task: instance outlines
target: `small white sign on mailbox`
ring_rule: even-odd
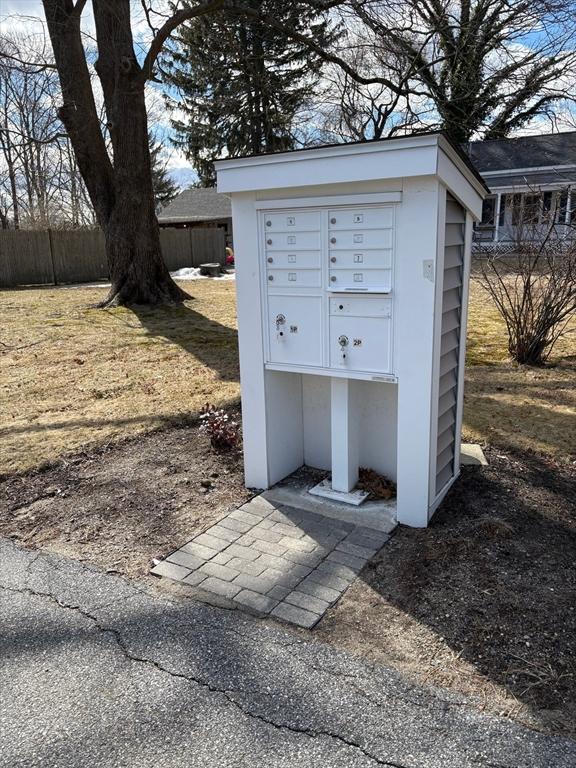
[[[333,490],[350,493],[358,480],[358,466],[369,466],[397,481],[397,521],[423,527],[459,473],[459,459],[468,276],[472,222],[479,217],[486,187],[457,148],[439,133],[372,142],[218,161],[218,190],[231,196],[237,276],[238,316],[246,483],[250,487],[267,488],[304,464],[330,470]]]

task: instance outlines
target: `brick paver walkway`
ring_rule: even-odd
[[[317,623],[329,606],[335,603],[365,565],[389,538],[388,534],[305,511],[283,506],[275,506],[258,496],[226,517],[170,555],[151,570],[153,574],[170,578],[231,600],[256,612],[269,615],[309,629]]]

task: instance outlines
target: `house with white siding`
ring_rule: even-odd
[[[561,133],[519,137],[510,139],[470,142],[462,147],[492,192],[484,201],[482,219],[475,227],[474,241],[477,245],[503,244],[514,244],[519,234],[519,227],[524,228],[523,236],[533,239],[543,235],[554,224],[555,237],[576,238],[576,131]]]

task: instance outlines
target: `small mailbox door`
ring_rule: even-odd
[[[320,248],[320,233],[311,231],[302,231],[293,233],[287,232],[282,232],[278,233],[270,232],[266,232],[266,249],[267,253],[271,251],[286,251],[293,252],[305,250],[315,250]]]
[[[330,257],[330,268],[335,269],[391,269],[392,265],[392,249],[379,249],[367,250],[359,249],[351,250],[332,251]]]
[[[339,249],[361,251],[363,248],[388,249],[392,248],[392,230],[378,229],[371,230],[353,230],[331,231],[329,241],[331,251]]]
[[[383,206],[385,207],[362,208],[352,208],[336,209],[329,211],[329,225],[331,230],[358,230],[391,228],[393,225],[393,211],[391,206]]]
[[[357,269],[330,269],[330,290],[335,291],[343,290],[348,291],[379,290],[385,293],[391,292],[391,270],[363,269],[361,264]]]
[[[295,231],[317,231],[320,227],[320,215],[318,211],[312,211],[296,210],[285,212],[267,212],[264,216],[264,228],[266,233],[283,232],[289,233]]]
[[[314,251],[280,251],[267,254],[266,261],[268,269],[320,269],[320,250]]]
[[[269,287],[273,287],[292,288],[296,289],[302,287],[310,288],[311,287],[319,288],[321,285],[321,275],[320,270],[308,269],[269,269],[267,276]]]

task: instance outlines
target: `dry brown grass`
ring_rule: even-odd
[[[208,401],[219,405],[237,399],[239,394],[234,283],[199,281],[192,284],[191,291],[196,298],[182,307],[136,312],[123,308],[104,310],[91,308],[106,292],[101,288],[48,288],[5,291],[1,293],[0,312],[2,374],[0,389],[0,436],[2,447],[0,473],[27,469],[88,446],[110,442],[138,432],[150,430],[197,412]]]
[[[227,282],[200,281],[185,285],[196,298],[182,307],[138,312],[122,308],[104,311],[90,308],[103,296],[105,288],[51,288],[5,291],[1,293],[0,312],[2,374],[0,385],[0,435],[2,442],[0,473],[27,469],[83,448],[113,441],[195,414],[206,401],[222,404],[236,399],[239,395],[234,284]],[[464,429],[466,439],[496,444],[505,448],[529,448],[563,460],[573,457],[575,444],[576,356],[574,337],[559,344],[551,366],[544,369],[521,368],[507,362],[506,340],[503,323],[479,286],[473,282],[469,326],[469,347]]]

